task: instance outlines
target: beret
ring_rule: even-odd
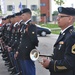
[[[20,12],[21,14],[26,13],[30,13],[31,15],[31,10],[28,8],[24,8],[26,9],[22,9]]]
[[[70,15],[74,16],[75,14],[75,8],[71,7],[58,7],[58,12],[62,14]]]

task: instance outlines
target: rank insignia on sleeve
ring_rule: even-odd
[[[57,69],[61,70],[68,69],[64,66],[57,66],[56,65]]]
[[[75,43],[72,47],[72,53],[75,54]]]

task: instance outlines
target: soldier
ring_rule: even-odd
[[[9,44],[8,43],[9,37],[9,30],[11,23],[10,21],[11,15],[8,15],[6,18],[6,27],[5,38],[5,45]]]
[[[1,30],[0,39],[1,51],[0,53],[3,53],[1,54],[5,53],[4,48],[4,40],[5,36],[4,35],[6,30],[6,26],[5,21],[6,23],[6,18],[2,18],[2,23]]]
[[[10,65],[8,69],[8,71],[12,71],[10,73],[14,74],[15,73],[16,73],[14,62],[14,48],[13,50],[12,46],[15,40],[15,33],[14,29],[15,31],[14,24],[16,24],[15,15],[14,13],[13,16],[12,14],[10,20],[11,22],[9,35],[8,48],[8,52],[10,60],[10,63],[12,63],[8,65]]]
[[[58,25],[61,29],[61,33],[58,38],[55,44],[54,45],[54,49],[53,53],[54,51],[53,59],[52,60],[44,59],[43,58],[43,62],[40,63],[42,64],[44,68],[49,69],[49,71],[52,73],[49,75],[75,75],[75,33],[74,29],[73,24],[75,20],[75,9],[71,7],[59,7],[58,9],[58,13],[59,12],[57,17]]]
[[[13,27],[14,33],[12,34],[14,34],[13,38],[14,36],[13,41],[13,43],[11,47],[13,51],[14,54],[13,54],[15,57],[15,52],[16,52],[19,44],[20,38],[19,26],[20,26],[18,22],[21,20],[22,20],[20,15],[22,14],[20,12],[16,12],[18,13],[15,13],[15,19],[14,17],[15,21],[14,28]],[[13,57],[14,64],[16,69],[16,74],[20,74],[21,73],[20,66],[18,60]]]
[[[4,41],[3,40],[5,28],[5,24],[6,18],[2,18],[2,23],[0,24],[2,24],[0,37],[0,42]]]
[[[10,30],[10,25],[11,25],[10,21],[10,17],[12,16],[8,15],[6,18],[2,27],[2,38],[3,42],[2,46],[3,52],[2,51],[3,55],[2,53],[3,60],[5,60],[5,65],[8,66],[9,66],[10,61],[9,56],[8,50],[7,49],[9,40],[10,40],[9,34]]]
[[[32,13],[31,15],[31,10],[27,8],[25,9],[24,9],[21,11],[22,15],[21,14],[22,18],[23,22],[24,20],[24,24],[22,24],[21,31],[20,29],[21,34],[19,48],[18,46],[18,51],[16,53],[18,56],[18,60],[19,60],[22,72],[22,75],[35,75],[35,66],[34,62],[30,59],[30,53],[32,49],[36,48],[37,45],[38,47],[38,42],[36,30],[36,25],[32,24],[31,21],[31,17]]]
[[[2,27],[2,37],[4,50],[6,50],[6,46],[8,42],[8,32],[9,30],[8,29],[10,25],[10,16],[9,14],[6,18]]]

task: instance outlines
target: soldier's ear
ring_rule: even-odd
[[[73,18],[71,15],[69,18],[69,22],[70,22],[74,19]]]

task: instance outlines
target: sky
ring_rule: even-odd
[[[74,7],[75,9],[75,0],[64,0],[65,4],[61,5],[64,7]],[[53,12],[53,11],[57,11],[58,6],[59,7],[54,1],[55,0],[52,0],[52,14]]]

